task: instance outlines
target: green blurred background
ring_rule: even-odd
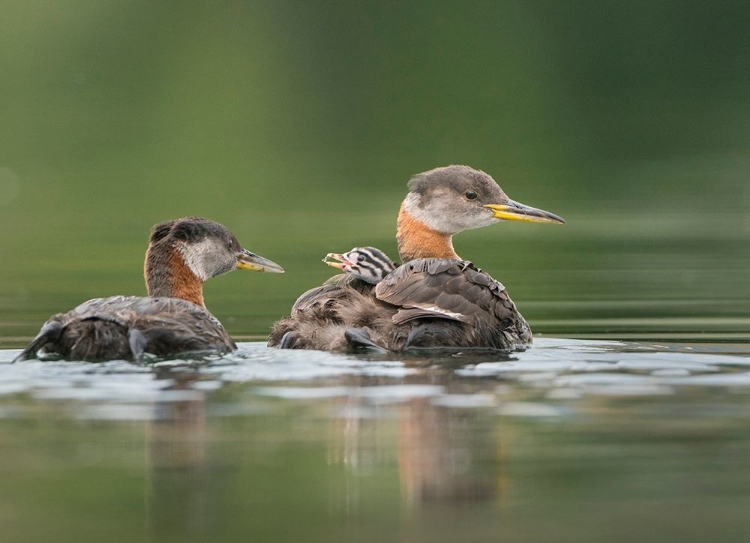
[[[240,340],[263,337],[299,294],[331,275],[319,260],[327,253],[365,244],[377,245],[395,257],[395,216],[410,175],[440,165],[463,162],[491,173],[513,199],[563,215],[566,227],[511,224],[461,234],[455,248],[504,282],[537,333],[570,336],[746,340],[750,338],[750,69],[750,3],[687,1],[426,1],[422,2],[284,1],[3,0],[0,11],[0,346],[17,346],[34,334],[46,317],[94,296],[143,293],[142,258],[152,223],[196,213],[225,223],[248,248],[285,266],[286,276],[236,273],[215,280],[206,286],[207,305]]]

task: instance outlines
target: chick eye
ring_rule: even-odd
[[[473,200],[477,198],[477,194],[475,191],[471,190],[467,190],[465,193],[465,197],[470,200]]]
[[[365,260],[365,256],[361,254],[359,256],[358,254],[357,261],[359,262],[363,262]]]

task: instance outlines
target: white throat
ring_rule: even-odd
[[[185,262],[194,275],[204,282],[210,277],[207,271],[204,267],[204,256],[214,243],[208,239],[199,242],[188,244],[180,243],[177,247]]]
[[[444,227],[439,226],[435,213],[428,213],[425,207],[420,206],[421,197],[417,193],[408,193],[403,203],[404,209],[413,218],[424,224],[431,229],[435,231],[447,234],[451,234],[453,232],[445,232]]]

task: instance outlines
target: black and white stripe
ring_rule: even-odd
[[[345,259],[350,265],[348,272],[353,274],[361,279],[371,283],[377,283],[398,267],[383,251],[373,247],[357,247],[348,252],[343,255]]]

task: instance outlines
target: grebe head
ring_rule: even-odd
[[[323,260],[327,265],[339,269],[360,279],[368,283],[376,284],[397,267],[395,263],[384,253],[378,249],[373,247],[357,247],[343,254],[328,253]]]
[[[284,271],[280,266],[269,260],[254,254],[243,248],[232,233],[224,226],[216,222],[198,217],[187,217],[173,222],[166,239],[183,257],[186,263],[193,273],[203,281],[216,276],[227,273],[235,269],[243,269],[279,273]],[[155,227],[152,243],[156,233]]]
[[[565,223],[563,219],[551,213],[515,202],[508,197],[491,176],[467,166],[453,165],[430,170],[413,176],[408,184],[409,192],[403,204],[403,210],[432,230],[444,234],[452,235],[465,230],[487,226],[501,220],[513,220],[536,222]]]
[[[284,271],[278,264],[250,252],[243,248],[232,233],[221,224],[201,217],[188,217],[157,224],[153,227],[145,264],[145,275],[149,296],[160,296],[179,297],[203,305],[201,284],[210,278],[239,269],[280,273]]]

